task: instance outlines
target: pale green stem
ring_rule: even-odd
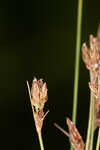
[[[91,128],[91,100],[90,103],[90,108],[89,117],[88,126],[87,135],[86,146],[85,150],[89,150],[90,140]]]
[[[43,140],[42,139],[42,135],[40,134],[38,134],[40,146],[41,150],[44,150]]]
[[[75,76],[74,81],[74,86],[73,101],[73,114],[72,118],[74,125],[76,122],[76,117],[77,111],[77,107],[78,93],[78,88],[79,74],[79,70],[80,56],[80,52],[81,38],[81,31],[82,17],[82,12],[83,0],[78,0],[78,5],[77,20],[77,29],[76,44],[76,50],[75,65],[75,73],[74,78]]]
[[[98,135],[96,147],[96,150],[99,150],[100,148],[100,126],[99,128]]]
[[[88,129],[87,133],[86,146],[85,150],[90,150],[91,145],[93,142],[93,136],[92,133],[93,135],[93,130],[94,120],[93,122],[94,118],[93,120],[94,116],[93,118],[94,113],[93,115],[94,112],[93,111],[94,105],[93,107],[94,101],[92,94],[91,93],[90,104],[90,109],[89,116]],[[92,142],[90,141],[92,140]],[[92,136],[92,139],[91,138]]]
[[[91,118],[92,118],[91,126],[91,137],[90,141],[91,139],[90,144],[90,150],[93,150],[93,144],[94,132],[94,97],[92,95],[92,107],[91,105],[92,109],[91,116],[92,114]]]
[[[76,124],[76,120],[77,110],[77,105],[78,101],[77,103],[78,99],[78,88],[79,74],[79,70],[80,56],[80,52],[81,38],[81,31],[82,17],[83,2],[83,0],[78,0],[78,4],[77,17],[77,28],[76,43],[76,49],[75,64],[75,71],[74,80],[74,84],[73,99],[73,105],[72,120],[74,124]],[[72,146],[71,149],[72,150]]]

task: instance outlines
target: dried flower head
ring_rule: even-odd
[[[89,68],[90,74],[90,80],[89,85],[91,92],[92,96],[93,95],[95,102],[94,101],[95,106],[94,115],[94,129],[96,129],[99,125],[100,127],[100,113],[99,115],[100,109],[100,26],[99,26],[97,34],[97,37],[95,37],[92,35],[90,35],[90,48],[87,47],[86,44],[83,44],[82,48],[82,52],[83,60],[84,61],[87,68],[88,70]]]
[[[100,26],[99,26],[97,34],[97,37],[95,37],[92,35],[90,35],[90,48],[87,47],[86,44],[83,44],[82,49],[82,51],[83,55],[82,53],[83,59],[84,63],[85,62],[87,69],[94,71],[98,70],[98,69],[100,65]]]
[[[33,105],[36,109],[36,111],[42,110],[44,107],[44,105],[47,100],[47,88],[46,83],[43,83],[42,79],[38,80],[35,78],[34,79],[32,84],[31,93],[31,101],[32,107]]]
[[[69,139],[72,145],[75,150],[84,150],[85,146],[85,145],[82,138],[79,133],[77,129],[70,119],[68,117],[66,120],[68,126],[69,132]]]
[[[43,121],[45,117],[48,112],[47,112],[45,115],[43,110],[44,108],[44,104],[46,103],[47,99],[47,88],[46,83],[43,83],[42,79],[38,80],[35,78],[34,79],[32,83],[32,87],[30,91],[30,88],[28,82],[27,83],[28,88],[30,97],[31,104],[32,106],[33,114],[35,122],[37,132],[40,136],[41,132],[41,130],[43,125]]]

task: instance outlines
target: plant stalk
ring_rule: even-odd
[[[76,122],[77,108],[78,93],[78,88],[79,74],[79,70],[80,56],[80,52],[81,38],[81,31],[82,17],[82,12],[83,4],[83,0],[78,0],[78,4],[77,19],[77,28],[76,43],[76,50],[75,63],[75,67],[74,82],[74,86],[73,101],[73,107],[72,120],[75,125]]]
[[[96,147],[96,150],[99,150],[100,148],[100,126],[99,128],[98,135]]]
[[[41,150],[44,150],[43,140],[42,139],[42,135],[40,134],[38,134],[39,141]]]
[[[76,124],[76,120],[77,110],[78,96],[78,88],[79,74],[79,70],[80,56],[80,52],[81,38],[81,33],[82,19],[82,14],[83,4],[83,0],[78,0],[78,4],[77,17],[77,28],[76,43],[76,49],[75,64],[75,69],[74,80],[74,84],[73,99],[73,105],[72,120],[74,124]],[[71,145],[71,150],[73,149]]]
[[[91,101],[92,99],[92,107],[91,105],[92,109],[91,116],[92,119],[91,122],[92,120],[91,125],[91,133],[90,146],[90,150],[93,150],[93,144],[94,132],[94,98],[93,95]]]
[[[93,144],[93,140],[94,126],[94,100],[92,95],[91,93],[90,104],[90,109],[89,116],[88,129],[87,133],[86,146],[85,150],[93,150],[89,148],[92,148]],[[92,145],[92,146],[91,147],[91,145]]]
[[[79,74],[79,70],[80,56],[80,52],[81,38],[81,31],[82,17],[82,12],[83,4],[83,0],[78,0],[78,4],[77,17],[77,28],[76,43],[76,49],[75,64],[75,69],[74,80],[74,84],[73,99],[73,104],[72,119],[73,123],[76,124],[76,120],[77,110],[78,96],[78,88]],[[72,150],[72,146],[71,149]]]

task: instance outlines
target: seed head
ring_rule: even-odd
[[[83,44],[82,48],[82,52],[83,60],[86,66],[90,73],[90,80],[89,85],[91,92],[92,96],[93,95],[95,103],[94,101],[94,106],[95,104],[94,108],[95,106],[94,113],[94,131],[99,125],[100,127],[100,24],[97,32],[97,37],[95,37],[92,35],[90,35],[90,45],[89,49],[86,45],[87,44]]]
[[[68,118],[67,117],[66,122],[68,126],[69,132],[69,139],[72,145],[75,150],[84,150],[85,145],[82,138],[79,133],[77,129],[70,119]]]
[[[86,44],[83,44],[82,49],[82,53],[83,61],[84,61],[87,68],[88,69],[93,71],[97,71],[100,65],[100,26],[97,33],[97,37],[95,37],[92,35],[90,35],[90,48],[87,47]]]
[[[42,125],[43,127],[43,121],[48,112],[48,110],[46,114],[44,114],[44,110],[43,112],[45,102],[47,101],[47,88],[46,83],[43,83],[42,79],[38,80],[35,78],[34,77],[34,81],[33,79],[31,90],[30,89],[28,81],[27,84],[29,92],[30,98],[30,99],[32,107],[33,114],[35,122],[36,129],[38,134],[41,135]]]
[[[43,109],[44,107],[44,105],[47,100],[47,88],[46,83],[43,83],[42,79],[38,80],[35,78],[34,79],[32,84],[31,93],[31,102],[32,106],[34,106],[37,112],[38,111],[39,111]]]

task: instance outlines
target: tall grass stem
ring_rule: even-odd
[[[79,74],[79,69],[80,57],[80,53],[81,39],[81,31],[82,17],[82,12],[83,4],[83,0],[78,0],[78,4],[77,19],[77,28],[76,43],[76,50],[75,63],[75,67],[74,82],[74,86],[73,101],[73,107],[72,120],[75,124],[76,122],[77,108],[78,93],[78,88]]]
[[[78,4],[77,17],[77,26],[76,41],[76,49],[75,64],[75,69],[74,80],[74,84],[73,99],[73,105],[72,120],[75,125],[76,123],[77,108],[78,98],[78,88],[79,74],[79,69],[80,57],[80,53],[81,39],[81,33],[82,19],[83,2],[83,0],[78,0]],[[73,149],[71,145],[71,150]]]

